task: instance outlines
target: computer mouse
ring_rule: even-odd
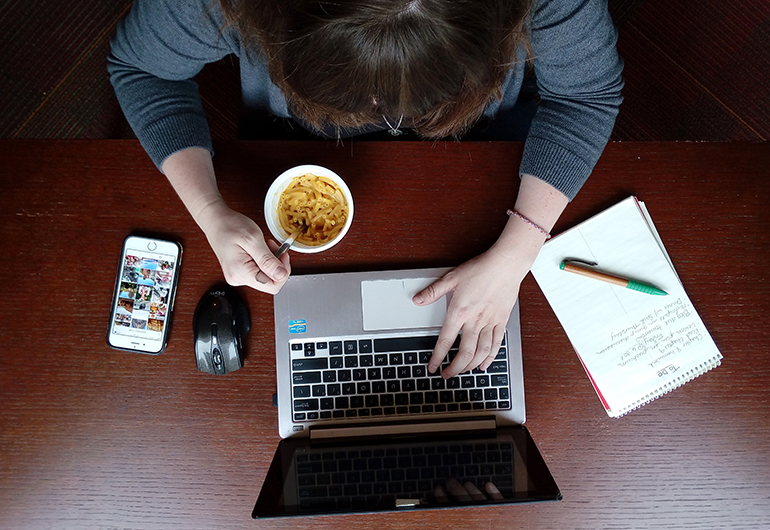
[[[201,298],[196,308],[193,320],[193,328],[197,366],[199,370],[212,374],[223,375],[239,369],[244,365],[243,337],[250,331],[250,320],[247,307],[234,289],[228,286],[215,286]]]

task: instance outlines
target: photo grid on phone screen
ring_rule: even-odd
[[[166,319],[173,275],[174,261],[127,254],[120,280],[118,304],[115,314],[115,326],[117,331],[121,328],[128,328],[136,330],[144,330],[152,332],[162,332]]]

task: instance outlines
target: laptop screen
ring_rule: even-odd
[[[561,494],[532,439],[524,426],[516,426],[460,435],[455,432],[448,434],[361,439],[311,441],[307,438],[282,440],[276,453],[252,513],[253,518],[428,509],[561,500]]]

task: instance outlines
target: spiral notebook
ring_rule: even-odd
[[[597,215],[549,240],[542,248],[532,268],[532,273],[568,336],[596,392],[609,416],[620,417],[720,365],[722,356],[687,295],[644,204],[631,196]],[[561,270],[560,265],[565,259],[595,264],[596,270],[653,285],[667,292],[667,296],[651,295]]]

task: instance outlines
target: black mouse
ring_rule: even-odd
[[[243,365],[243,337],[250,331],[250,320],[247,307],[234,289],[228,286],[216,286],[202,297],[196,308],[193,320],[193,327],[197,368],[204,372],[221,375],[240,369]]]

